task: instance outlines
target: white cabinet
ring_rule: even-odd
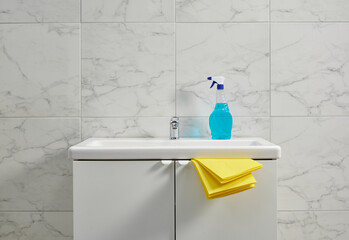
[[[185,165],[175,164],[165,165],[159,160],[134,160],[96,161],[74,161],[74,240],[222,240],[254,240],[259,239],[276,240],[276,181],[276,161],[272,160],[258,161],[263,164],[263,168],[253,173],[257,181],[256,188],[230,196],[211,200],[207,200],[195,168],[192,163]]]
[[[173,240],[174,214],[174,164],[164,165],[159,160],[149,161],[102,161],[74,161],[73,165],[74,170],[74,240]]]
[[[176,165],[176,230],[177,240],[210,240],[214,239],[219,240],[255,240],[259,239],[268,240],[277,240],[277,230],[276,185],[277,181],[276,174],[276,161],[271,160],[258,161],[263,164],[263,168],[253,173],[257,181],[256,187],[252,189],[230,196],[211,200],[207,200],[197,173],[193,164],[189,164],[185,166]]]

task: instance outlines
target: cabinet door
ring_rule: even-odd
[[[207,200],[202,186],[195,168],[191,162],[185,166],[176,166],[176,230],[177,240],[210,240],[214,239],[221,240],[254,240],[259,239],[276,240],[277,230],[276,182],[276,161],[258,161],[263,164],[263,168],[253,173],[257,181],[255,188],[233,195],[221,198],[211,200]]]
[[[173,240],[174,212],[174,164],[164,166],[159,160],[149,161],[128,161],[74,161],[73,165],[74,169],[73,175],[74,183],[74,240]]]

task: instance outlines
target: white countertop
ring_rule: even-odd
[[[265,159],[278,159],[281,155],[281,148],[261,138],[236,138],[229,140],[216,140],[206,139],[184,138],[176,140],[171,140],[163,138],[90,138],[78,144],[70,147],[69,152],[70,157],[75,160],[100,160],[123,159],[135,159],[139,160],[146,159],[180,159],[203,158],[242,158]]]

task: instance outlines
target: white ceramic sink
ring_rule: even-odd
[[[203,158],[243,158],[266,159],[278,159],[281,155],[281,151],[280,147],[269,142],[261,138],[237,138],[229,140],[218,140],[204,139],[184,138],[176,140],[163,139],[159,138],[90,138],[70,148],[69,153],[70,157],[77,160],[84,160],[92,159],[96,160],[111,159],[180,159]]]

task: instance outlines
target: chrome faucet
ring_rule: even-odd
[[[177,117],[172,117],[170,123],[170,139],[175,140],[175,139],[179,139],[179,118]]]

